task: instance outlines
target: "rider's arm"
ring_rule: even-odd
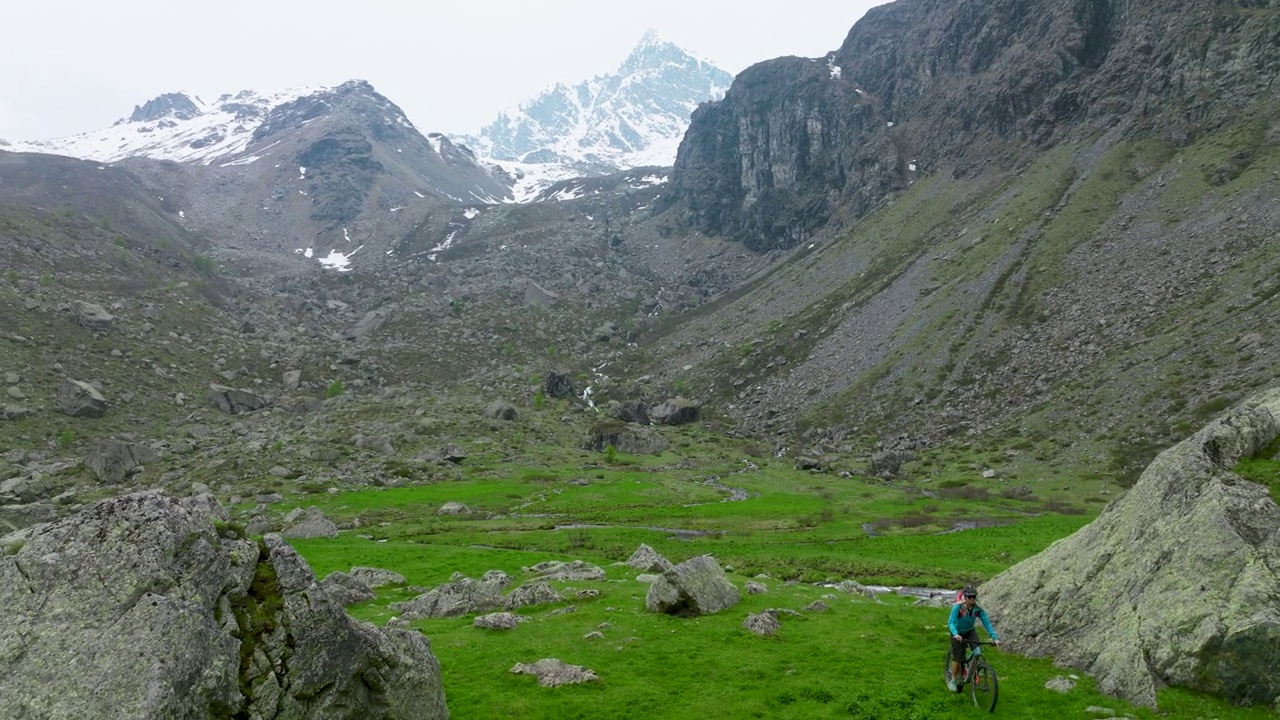
[[[998,635],[994,630],[988,618],[988,613],[984,610],[982,610],[979,616],[988,634],[991,638],[994,641],[998,640]]]
[[[950,612],[948,624],[951,636],[954,636],[959,634],[956,624],[960,604],[953,604]]]

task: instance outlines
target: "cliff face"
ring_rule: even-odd
[[[839,210],[859,216],[886,193],[904,187],[917,175],[949,167],[966,174],[989,162],[1017,163],[1067,137],[1117,130],[1117,137],[1151,133],[1180,146],[1225,122],[1271,87],[1280,59],[1280,17],[1274,4],[1265,0],[1140,4],[1119,0],[902,0],[872,10],[854,26],[841,48],[821,60],[785,58],[765,62],[742,73],[722,102],[698,110],[682,145],[665,207],[680,206],[684,223],[706,233],[732,237],[758,249],[795,245]]]

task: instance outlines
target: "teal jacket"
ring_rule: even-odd
[[[972,612],[968,611],[963,603],[957,603],[952,606],[949,618],[949,628],[952,636],[957,635],[963,635],[975,629],[976,621],[980,619],[988,634],[993,641],[998,639],[998,635],[993,629],[987,613],[979,606],[975,604]]]

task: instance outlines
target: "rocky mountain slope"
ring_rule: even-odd
[[[652,29],[645,35],[615,72],[570,85],[560,84],[502,114],[476,134],[456,138],[482,156],[513,165],[514,170],[529,164],[528,172],[547,172],[546,167],[566,167],[578,175],[608,173],[643,166],[670,166],[687,127],[691,112],[701,103],[720,98],[733,80],[732,75],[660,38]]]
[[[1139,8],[1115,3],[1044,2],[976,6],[966,2],[901,2],[877,8],[855,26],[843,48],[823,60],[781,59],[742,72],[726,99],[697,111],[661,205],[671,234],[697,230],[734,237],[751,249],[793,248],[783,263],[750,282],[652,349],[666,360],[666,377],[704,392],[751,427],[827,443],[870,433],[882,439],[905,433],[932,442],[989,434],[995,428],[1022,455],[1075,458],[1110,477],[1132,477],[1156,447],[1171,443],[1213,412],[1274,379],[1277,358],[1267,319],[1277,302],[1280,127],[1274,123],[1279,100],[1260,69],[1274,64],[1280,17],[1273,9],[1175,4]],[[1155,72],[1133,72],[1137,57],[1153,57]]]
[[[303,267],[323,261],[331,267],[349,268],[357,254],[386,256],[387,238],[403,234],[439,205],[480,204],[510,200],[513,179],[438,133],[421,134],[399,108],[363,81],[352,81],[334,88],[300,90],[269,97],[244,92],[207,105],[184,94],[161,95],[109,129],[55,141],[14,145],[12,149],[68,155],[124,165],[156,187],[175,221],[214,240],[214,257],[238,264],[242,272]]]

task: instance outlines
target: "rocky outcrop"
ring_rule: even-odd
[[[107,413],[108,403],[99,391],[90,384],[65,377],[59,384],[57,390],[57,400],[60,411],[70,416],[81,418],[101,418]]]
[[[102,501],[71,517],[29,530],[19,550],[0,558],[0,716],[63,719],[98,717],[163,718],[247,717],[344,718],[448,718],[438,666],[427,639],[418,632],[384,629],[353,620],[322,590],[304,559],[273,534],[256,543],[228,528],[226,514],[209,495],[177,500],[151,492]]]
[[[1173,684],[1218,695],[1237,703],[1275,703],[1280,696],[1280,609],[1276,601],[1280,578],[1280,510],[1266,488],[1243,479],[1232,471],[1239,459],[1256,454],[1280,436],[1280,388],[1250,398],[1186,440],[1158,455],[1126,496],[1111,503],[1095,521],[1045,551],[1006,570],[981,588],[984,605],[992,612],[1002,636],[1015,651],[1054,660],[1095,673],[1100,690],[1154,707],[1158,688]]]
[[[345,607],[374,599],[376,595],[372,588],[360,580],[342,571],[335,571],[324,578],[320,584],[334,601]]]
[[[740,599],[739,591],[729,580],[714,558],[706,555],[690,559],[666,571],[650,586],[646,596],[646,606],[649,611],[682,616],[694,616],[715,613],[737,604]]]
[[[659,454],[669,447],[669,441],[655,430],[614,421],[604,421],[594,424],[584,444],[585,449],[603,452],[612,447],[617,451],[632,454]]]

